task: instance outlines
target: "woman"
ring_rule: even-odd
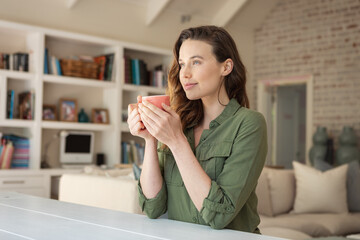
[[[131,133],[145,139],[145,154],[142,171],[139,183],[140,205],[150,218],[157,218],[168,210],[168,217],[171,219],[208,225],[216,229],[226,228],[256,233],[260,233],[257,227],[260,221],[257,211],[257,198],[255,194],[255,188],[264,164],[267,150],[266,135],[266,125],[262,115],[248,109],[249,105],[245,87],[246,80],[245,69],[240,59],[235,43],[229,34],[222,28],[211,25],[183,30],[174,46],[174,59],[169,73],[168,88],[172,107],[163,104],[164,111],[145,101],[136,108],[129,106],[129,115],[128,122]]]

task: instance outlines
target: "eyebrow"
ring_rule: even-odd
[[[189,58],[192,59],[197,58],[204,59],[202,56],[199,55],[195,55]],[[179,62],[183,60],[179,58]]]

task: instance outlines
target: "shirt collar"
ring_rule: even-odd
[[[226,106],[222,113],[216,118],[211,122],[216,122],[220,125],[222,123],[230,117],[234,115],[238,110],[241,106],[240,105],[235,98],[232,98]]]
[[[240,105],[235,98],[232,98],[226,106],[222,113],[216,118],[212,121],[211,122],[211,123],[216,122],[220,125],[223,122],[236,113],[241,106]],[[197,125],[198,124],[194,122],[190,124],[185,128],[191,128]]]

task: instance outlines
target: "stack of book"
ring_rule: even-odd
[[[15,97],[15,91],[10,89],[7,93],[7,107],[6,111],[8,119],[12,119],[16,118],[30,120],[34,119],[35,94],[33,90],[23,92],[18,95],[18,114],[16,117],[15,112],[15,107],[14,103]]]
[[[137,165],[141,165],[143,161],[144,157],[144,146],[138,143],[135,143],[135,141],[131,141],[129,142],[122,142],[122,159],[121,163],[124,164],[129,164],[136,163]]]
[[[99,65],[99,69],[98,80],[111,81],[112,79],[114,68],[113,69],[114,61],[114,54],[107,54],[105,55],[94,57],[94,61],[98,63]]]
[[[18,95],[18,114],[19,115],[15,116],[14,105],[15,95],[15,91],[10,89],[7,93],[7,107],[6,111],[7,117],[8,119],[12,119],[16,118],[30,120],[34,119],[35,94],[33,90],[23,92]]]
[[[0,69],[14,70],[19,71],[28,72],[29,70],[29,55],[28,53],[24,53],[18,52],[19,53],[10,54],[4,53],[0,53]]]
[[[60,62],[58,58],[54,56],[50,56],[47,48],[45,48],[44,59],[44,74],[50,74],[57,75],[61,76],[62,75],[62,71],[60,66]]]
[[[161,88],[167,86],[167,74],[165,74],[165,67],[161,65],[156,66],[151,72],[147,68],[147,64],[143,60],[139,59],[133,59],[129,57],[125,56],[124,58],[125,66],[125,83],[137,85],[144,85],[157,87]]]
[[[26,138],[13,135],[4,135],[3,137],[0,132],[0,169],[23,169],[29,167],[29,146],[30,148],[29,140]]]

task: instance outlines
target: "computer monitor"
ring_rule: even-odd
[[[94,132],[70,131],[62,131],[60,135],[60,162],[63,164],[90,164],[93,162],[94,136]]]

